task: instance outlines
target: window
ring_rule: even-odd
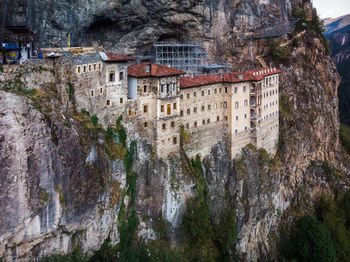
[[[171,89],[171,87],[169,83],[167,86],[167,93],[169,93]]]
[[[183,116],[183,110],[180,111],[180,116]]]
[[[234,89],[234,93],[237,93],[238,89],[236,86]]]
[[[212,110],[211,109],[211,105],[208,105],[208,111]]]
[[[221,117],[217,116],[217,122],[219,122],[220,118]]]
[[[88,65],[89,72],[93,71],[92,70],[92,65],[90,65],[92,64]]]
[[[238,121],[238,116],[236,116],[236,121]]]
[[[102,95],[103,91],[103,88],[100,88],[100,92]]]
[[[100,62],[98,65],[98,70],[100,71],[102,68],[102,64]]]
[[[193,97],[196,97],[196,92],[194,92],[193,95]]]
[[[245,126],[245,130],[247,130],[247,126]]]
[[[181,93],[180,98],[181,99],[183,99],[183,95]]]
[[[161,93],[165,93],[164,92],[166,88],[166,85],[162,85],[161,88]]]
[[[84,64],[83,68],[83,72],[86,73],[86,66]]]
[[[247,114],[244,115],[245,119],[247,118]]]
[[[94,91],[92,89],[91,91],[91,97],[95,96],[94,95]]]
[[[205,106],[202,106],[202,112],[205,111]]]
[[[197,113],[197,107],[194,107],[193,112],[196,113]]]
[[[219,93],[223,92],[222,91],[222,88],[219,88]]]
[[[246,92],[246,86],[243,87],[243,92]]]
[[[228,89],[229,88],[225,87],[225,93],[228,93]]]
[[[195,120],[194,124],[194,127],[197,128],[197,122]]]
[[[124,78],[124,72],[119,72],[119,79],[121,82]]]
[[[204,96],[204,89],[201,93],[202,96]]]
[[[208,92],[208,95],[210,95],[211,91],[209,88],[207,92]]]
[[[143,112],[146,113],[148,112],[148,105],[144,105],[143,108]]]
[[[147,91],[147,87],[148,86],[144,85],[143,92],[146,93]]]
[[[174,137],[173,140],[173,144],[176,145],[177,143],[177,137]]]
[[[175,122],[173,120],[171,123],[171,127],[174,128],[175,128]]]
[[[173,91],[176,92],[176,90],[177,84],[175,82],[173,85]]]
[[[190,93],[187,93],[187,99],[191,98],[190,97]]]
[[[237,129],[235,129],[235,133],[237,133]]]
[[[107,100],[106,103],[107,106],[110,106],[110,100]]]
[[[173,103],[173,109],[176,110],[177,108],[177,107],[176,103]]]
[[[228,119],[228,117],[226,116],[224,118],[226,122]]]
[[[239,108],[239,102],[235,102],[235,108]]]
[[[167,104],[167,115],[170,115],[171,113],[171,104]]]
[[[247,106],[248,105],[248,101],[246,100],[244,100],[244,106]]]
[[[207,124],[211,123],[210,122],[210,119],[207,119]]]
[[[120,98],[120,104],[123,104],[123,98]]]
[[[109,82],[114,82],[115,80],[115,73],[114,72],[110,72],[109,75]]]
[[[80,74],[81,72],[81,66],[78,66],[77,69],[77,73]]]
[[[217,94],[217,89],[215,87],[214,92],[214,94]]]
[[[148,126],[148,122],[144,122],[144,128],[147,128]]]
[[[97,65],[95,63],[93,66],[93,70],[96,71],[97,67]]]
[[[161,105],[161,112],[164,112],[164,105]]]
[[[166,130],[166,124],[164,122],[162,125],[162,129],[165,130]]]
[[[128,116],[131,116],[132,115],[132,111],[130,110],[128,110]]]
[[[187,109],[187,114],[190,114],[190,109]]]
[[[224,108],[227,108],[227,102],[224,102],[223,105]]]
[[[203,118],[202,123],[204,126],[205,124],[205,120]]]

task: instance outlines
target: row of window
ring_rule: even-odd
[[[270,117],[274,116],[276,112],[276,116],[278,113],[278,111],[276,111],[271,113],[270,114],[263,117],[264,120],[269,118]]]
[[[116,80],[116,75],[115,71],[111,71],[110,73],[109,71],[109,76],[108,81],[111,82],[115,82]],[[124,78],[124,72],[122,71],[120,72],[119,73],[119,81],[122,81]]]
[[[262,107],[265,109],[267,109],[269,106],[270,105],[270,107],[275,105],[275,103],[277,107],[277,99],[276,102],[271,102],[269,103],[271,104],[267,104]]]
[[[201,96],[205,96],[205,94],[210,95],[211,95],[211,89],[207,89],[206,91],[204,90],[201,91]],[[222,93],[222,89],[221,87],[219,88],[214,88],[214,94]],[[189,99],[191,98],[191,93],[189,92],[186,93],[186,98]],[[196,92],[192,92],[192,97],[195,98],[197,97],[197,92],[195,91]],[[228,87],[224,87],[224,93],[228,93]],[[238,91],[238,87],[234,87],[234,93],[237,93]],[[243,92],[246,92],[246,86],[243,86]],[[182,95],[181,93],[180,98],[183,99],[183,94]]]
[[[81,65],[77,66],[77,72],[78,74],[91,72],[96,71],[101,71],[102,67],[102,63],[95,63],[91,64]]]
[[[277,88],[275,92],[275,90],[271,90],[268,92],[269,91],[265,92],[264,92],[263,96],[264,98],[269,96],[270,93],[270,96],[274,95],[276,91],[276,95],[277,93],[278,95]]]
[[[177,83],[172,83],[170,84],[162,84],[161,87],[161,93],[169,93],[171,91],[176,92],[177,87]]]

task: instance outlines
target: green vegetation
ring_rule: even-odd
[[[350,127],[344,124],[341,124],[340,127],[339,136],[340,134],[340,140],[342,145],[346,152],[350,155]]]
[[[73,249],[75,250],[71,253],[66,255],[56,254],[45,257],[40,260],[40,262],[87,262],[89,261],[86,255],[82,254],[80,250],[78,249]]]
[[[311,30],[315,32],[317,36],[323,44],[325,48],[327,54],[330,54],[331,49],[330,51],[329,43],[325,38],[323,34],[324,30],[325,31],[323,22],[320,20],[315,9],[314,11],[313,9],[311,21],[307,16],[307,10],[296,7],[294,7],[293,10],[293,15],[295,18],[299,18],[299,20],[296,25],[296,32],[300,32],[306,29]]]
[[[67,89],[68,97],[69,101],[74,102],[75,91],[74,86],[71,82],[67,82]]]
[[[269,52],[268,55],[276,64],[282,64],[280,63],[286,64],[288,61],[289,56],[288,52],[285,47],[281,47],[280,44],[280,42],[269,38],[268,41]]]
[[[50,194],[45,190],[46,189],[40,188],[40,197],[41,203],[42,205],[46,205],[49,201],[51,197],[50,198]]]
[[[320,262],[332,262],[337,260],[336,255],[330,235],[330,234],[326,227],[314,217],[310,216],[302,216],[297,222],[295,228],[291,232],[290,236],[285,241],[282,250],[285,261],[297,261]]]
[[[96,126],[98,125],[98,120],[99,120],[96,114],[92,116],[91,117],[91,121],[95,127]]]
[[[293,116],[291,112],[291,106],[290,104],[288,95],[284,94],[282,94],[279,99],[280,101],[280,110],[283,115],[289,119],[293,119]]]
[[[345,193],[340,193],[336,194],[336,198],[327,195],[323,195],[320,200],[315,206],[316,214],[317,218],[326,226],[330,233],[337,255],[338,261],[350,261],[350,193],[349,191]]]
[[[236,218],[234,210],[228,203],[226,208],[219,216],[220,223],[214,225],[209,212],[209,205],[208,201],[209,197],[209,191],[207,183],[202,170],[202,163],[198,155],[197,155],[195,159],[187,160],[192,175],[196,182],[195,188],[196,196],[187,202],[187,210],[184,216],[183,225],[185,232],[188,246],[185,253],[190,261],[232,261],[234,253],[234,244],[236,240]]]

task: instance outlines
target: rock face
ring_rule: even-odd
[[[262,12],[267,9],[270,14],[279,18],[286,18],[291,11],[291,0],[246,1],[202,0],[180,0],[168,1],[164,0],[146,1],[115,1],[105,0],[101,1],[37,0],[30,1],[22,0],[11,1],[5,0],[0,3],[1,9],[7,25],[26,25],[35,32],[40,46],[51,46],[53,42],[58,46],[68,46],[68,34],[71,35],[72,46],[90,45],[97,41],[108,49],[116,50],[120,52],[133,54],[147,52],[149,45],[156,41],[166,41],[170,40],[185,41],[201,41],[208,47],[215,49],[215,43],[222,40],[232,27],[241,28],[253,28],[260,24],[262,19],[271,19],[267,12]]]
[[[126,188],[126,175],[122,161],[110,161],[104,150],[104,134],[89,132],[61,106],[58,111],[53,100],[51,113],[42,113],[39,107],[25,96],[6,91],[0,91],[0,217],[0,257],[7,261],[29,261],[55,252],[70,253],[78,244],[85,253],[98,249],[109,233],[113,244],[119,242],[118,227],[118,215],[122,199],[122,193]],[[308,208],[322,192],[331,192],[336,188],[346,188],[349,183],[349,159],[342,150],[338,135],[339,125],[337,93],[339,77],[321,42],[312,31],[308,30],[300,38],[298,44],[291,49],[289,61],[282,64],[280,111],[280,145],[276,156],[267,156],[264,151],[248,147],[244,149],[240,158],[235,160],[230,159],[223,143],[219,143],[204,160],[203,171],[210,193],[209,203],[211,219],[218,224],[217,214],[226,207],[234,207],[236,212],[238,236],[235,249],[243,261],[271,260],[276,257],[277,250],[278,226],[281,220],[293,220],[292,210],[298,205],[299,212],[309,212]],[[302,5],[302,1],[191,1],[33,1],[1,1],[2,10],[11,10],[6,18],[7,24],[29,23],[38,36],[40,45],[46,45],[52,40],[62,45],[66,42],[66,34],[70,32],[75,45],[90,44],[97,39],[106,46],[121,51],[136,53],[147,50],[147,45],[157,40],[203,40],[209,52],[221,59],[234,47],[239,53],[231,59],[246,64],[242,54],[253,47],[253,56],[266,54],[269,47],[266,39],[251,42],[242,34],[250,31],[262,21],[272,19],[266,12],[281,19],[289,17],[292,4]],[[176,245],[184,238],[181,230],[182,218],[186,210],[186,202],[195,195],[195,181],[188,175],[181,156],[157,160],[143,139],[129,133],[128,141],[137,140],[137,155],[132,169],[138,173],[136,188],[136,210],[141,220],[138,235],[146,240],[157,238],[151,223],[161,215],[171,223],[171,240]],[[328,163],[341,171],[344,177],[339,180],[329,176],[321,163]],[[287,35],[280,41],[289,41]],[[232,39],[231,34],[241,34]]]

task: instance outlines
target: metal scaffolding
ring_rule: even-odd
[[[208,55],[200,43],[178,43],[158,42],[153,43],[155,63],[172,67],[186,72],[192,74],[203,74],[204,61]]]

